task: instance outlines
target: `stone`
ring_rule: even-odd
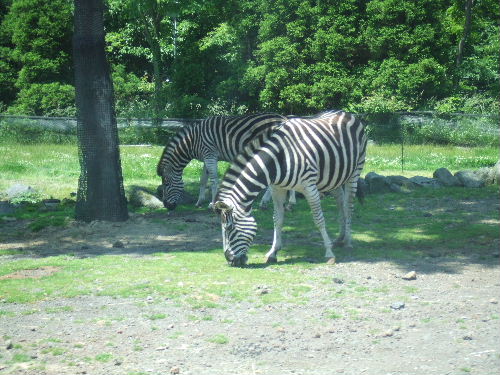
[[[384,193],[391,192],[390,185],[387,180],[386,177],[380,175],[374,172],[369,172],[365,177],[365,181],[368,186],[368,191],[371,193]]]
[[[475,171],[474,172],[474,173],[479,180],[483,181],[484,185],[491,185],[495,184],[497,180],[495,174],[495,169],[494,167],[492,168],[481,168]]]
[[[457,177],[453,176],[451,172],[448,169],[444,168],[440,168],[436,170],[435,170],[433,174],[433,177],[437,180],[443,185],[448,187],[457,186],[461,186],[461,184]]]
[[[410,181],[420,187],[431,188],[438,188],[442,187],[442,185],[437,179],[420,176],[415,176],[410,178]]]
[[[467,188],[477,188],[484,187],[485,185],[484,181],[483,181],[478,177],[474,171],[468,170],[464,170],[456,173],[455,176],[460,181],[461,185]]]
[[[7,201],[0,201],[0,215],[4,215],[11,214],[15,212],[15,206],[9,202]]]
[[[131,190],[129,201],[133,206],[138,207],[145,207],[153,209],[158,209],[163,208],[163,202],[156,197],[156,196],[144,188],[143,187],[133,186]]]
[[[409,272],[402,277],[402,279],[407,280],[415,280],[417,279],[417,275],[415,271],[411,271]]]
[[[334,277],[336,278],[333,278],[333,282],[337,284],[344,284],[344,281],[342,279],[338,278]]]
[[[500,160],[499,160],[492,169],[493,169],[492,176],[493,174],[493,179],[494,183],[495,183],[500,185]]]
[[[114,243],[113,244],[113,248],[124,248],[124,243],[121,241],[119,240]]]
[[[405,308],[405,303],[403,302],[396,302],[394,303],[390,306],[390,307],[395,310],[401,310],[401,309]]]
[[[9,201],[17,197],[27,194],[35,194],[37,193],[35,189],[30,186],[22,184],[15,184],[11,186],[4,192],[4,193]]]
[[[180,371],[179,367],[172,367],[170,370],[170,374],[174,374],[173,375],[181,373],[180,372]]]

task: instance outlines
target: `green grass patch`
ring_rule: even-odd
[[[229,340],[226,335],[221,334],[217,334],[207,339],[207,341],[213,343],[223,345],[223,344],[227,344],[229,341]]]
[[[109,353],[100,353],[102,354],[98,354],[94,357],[96,361],[106,363],[104,362],[109,362],[113,357],[113,355]]]

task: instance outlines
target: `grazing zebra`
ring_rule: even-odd
[[[218,185],[217,160],[232,161],[244,148],[250,141],[269,129],[279,126],[286,118],[280,115],[271,113],[265,113],[230,117],[220,116],[210,117],[190,127],[183,128],[169,143],[164,149],[161,157],[157,166],[157,174],[162,178],[163,200],[164,206],[170,210],[174,210],[183,192],[182,172],[186,165],[194,158],[204,162],[203,170],[200,181],[200,188],[198,200],[195,206],[200,206],[205,199],[205,192],[208,179],[210,179],[212,194],[211,200],[213,204]]]
[[[364,165],[367,140],[362,123],[350,113],[339,111],[322,118],[291,118],[266,139],[261,138],[261,144],[253,144],[235,159],[224,178],[216,198],[214,208],[221,216],[224,253],[227,260],[232,266],[240,266],[246,263],[248,249],[256,233],[256,221],[250,214],[252,205],[258,193],[266,186],[271,185],[274,204],[274,238],[272,246],[266,256],[266,263],[277,262],[277,253],[282,247],[281,235],[284,213],[283,205],[286,191],[292,189],[303,193],[310,206],[314,221],[322,236],[325,249],[325,256],[330,264],[336,261],[331,247],[344,245],[351,248],[351,218],[354,198],[360,173]],[[333,244],[327,233],[320,200],[320,192],[332,191],[335,193],[340,214],[340,234]]]

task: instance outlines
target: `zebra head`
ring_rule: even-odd
[[[220,214],[221,218],[222,235],[223,241],[224,254],[226,259],[230,265],[240,267],[246,265],[248,258],[247,253],[256,233],[257,227],[255,219],[251,216],[234,209],[232,204],[218,200],[213,206],[215,211]]]
[[[182,173],[180,173],[170,170],[172,169],[167,167],[163,169],[161,174],[162,180],[162,200],[165,208],[171,210],[175,209],[182,195],[184,189],[182,177]]]

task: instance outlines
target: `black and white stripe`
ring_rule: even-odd
[[[200,206],[205,199],[205,193],[207,182],[210,178],[212,194],[211,200],[213,203],[217,190],[218,185],[217,160],[231,161],[240,153],[249,142],[260,134],[280,125],[286,118],[280,115],[272,113],[265,113],[230,117],[222,116],[210,117],[201,121],[193,126],[182,129],[169,143],[164,149],[157,167],[157,174],[162,177],[163,193],[163,204],[170,209],[175,208],[183,192],[182,172],[186,165],[194,158],[204,162],[203,172],[200,181],[200,192],[196,205]]]
[[[281,248],[281,233],[283,222],[286,191],[292,189],[303,193],[310,206],[314,221],[322,236],[325,248],[325,257],[334,261],[333,246],[343,245],[351,247],[351,221],[353,202],[357,187],[357,182],[364,165],[367,139],[362,123],[351,114],[343,111],[337,111],[312,118],[291,118],[280,127],[268,138],[260,138],[260,144],[254,143],[235,159],[225,176],[213,207],[221,214],[224,250],[227,261],[234,265],[244,265],[247,258],[246,254],[255,235],[257,227],[254,218],[250,215],[251,207],[258,194],[264,187],[271,185],[274,204],[274,238],[272,247],[266,255],[267,262],[276,262],[277,253]],[[334,191],[340,214],[340,234],[334,244],[327,235],[320,199],[320,192]]]

